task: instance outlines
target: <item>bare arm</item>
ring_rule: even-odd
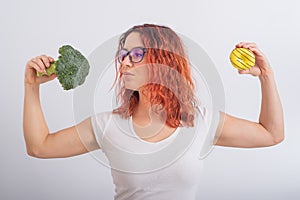
[[[224,113],[220,113],[224,120],[224,123],[221,122],[218,129],[221,133],[219,138],[216,142],[216,145],[236,147],[261,147],[274,145],[280,143],[284,138],[284,128],[283,111],[276,85],[276,84],[273,72],[266,58],[254,43],[239,43],[236,47],[241,47],[248,48],[253,51],[256,57],[256,63],[254,67],[249,70],[239,71],[240,74],[250,74],[254,76],[258,76],[261,84],[261,88],[262,96],[260,116],[258,122],[254,122],[234,117]]]
[[[99,148],[95,139],[91,124],[90,118],[87,119],[75,126],[61,130],[53,134],[50,133],[42,111],[39,95],[39,90],[40,84],[54,79],[56,76],[54,75],[50,77],[44,76],[40,78],[36,78],[36,70],[42,72],[45,68],[50,66],[50,63],[54,61],[53,58],[43,55],[31,60],[26,64],[24,86],[25,86],[24,91],[25,92],[24,99],[23,124],[23,130],[27,151],[29,155],[42,158],[65,157],[77,155]]]

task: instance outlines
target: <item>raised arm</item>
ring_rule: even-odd
[[[43,72],[47,66],[48,68],[51,62],[55,62],[53,58],[43,55],[41,55],[27,62],[25,72],[24,87],[24,99],[23,122],[23,131],[28,154],[35,157],[44,158],[53,158],[74,156],[85,153],[92,150],[98,149],[99,147],[95,139],[91,123],[90,118],[87,119],[75,126],[61,130],[52,134],[50,133],[42,111],[39,95],[39,88],[41,84],[54,79],[55,75],[49,77],[45,76],[38,78],[36,75],[36,71]]]
[[[262,97],[260,115],[258,123],[234,117],[225,113],[221,113],[221,119],[225,119],[223,124],[221,120],[218,130],[220,131],[220,137],[216,141],[216,145],[224,146],[249,148],[254,147],[262,147],[274,145],[280,143],[284,138],[284,128],[283,111],[276,85],[274,74],[269,63],[263,53],[260,51],[255,43],[247,43],[243,42],[236,45],[236,47],[241,47],[250,49],[255,55],[256,61],[255,66],[247,70],[239,70],[239,74],[250,74],[254,76],[258,76],[259,80],[260,80]]]

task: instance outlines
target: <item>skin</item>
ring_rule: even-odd
[[[140,63],[131,63],[128,55],[122,63],[123,68],[121,72],[127,72],[132,74],[135,76],[124,77],[124,81],[126,89],[131,89],[135,90],[139,92],[139,102],[134,112],[132,117],[133,125],[134,130],[137,135],[144,140],[150,142],[157,142],[162,140],[170,136],[176,129],[168,126],[162,121],[159,116],[152,112],[152,107],[149,102],[147,98],[143,93],[143,86],[148,83],[148,68],[144,58]],[[130,50],[136,47],[145,47],[140,37],[139,33],[134,32],[128,35],[124,44],[124,48]]]
[[[39,88],[41,84],[52,80],[57,77],[54,75],[50,76],[36,77],[36,71],[43,72],[55,59],[45,55],[40,55],[28,61],[26,65],[24,83],[24,100],[23,129],[28,155],[40,158],[51,158],[68,157],[83,154],[100,148],[96,141],[91,124],[91,119],[88,118],[76,125],[53,133],[50,133],[42,111],[39,95]],[[255,43],[241,42],[235,46],[250,49],[255,55],[256,59],[256,63],[254,67],[248,70],[238,71],[241,75],[248,74],[259,78],[261,86],[262,98],[259,122],[254,122],[239,118],[220,112],[222,116],[217,130],[219,137],[215,142],[215,145],[246,148],[271,146],[280,143],[284,138],[284,131],[283,112],[272,69],[265,55],[260,51]],[[124,78],[125,87],[138,91],[140,96],[140,100],[132,117],[135,132],[143,139],[149,142],[155,142],[160,141],[168,137],[173,133],[175,129],[167,126],[151,111],[151,106],[148,102],[147,98],[142,94],[142,87],[147,81],[147,75],[148,73],[145,61],[138,63],[131,63],[127,55],[122,64],[124,67],[122,72],[128,72],[135,75],[128,78]],[[124,47],[129,50],[137,46],[144,47],[138,33],[131,33],[126,39]]]
[[[135,90],[140,91],[142,86],[146,83],[147,83],[148,77],[148,70],[147,65],[144,58],[141,62],[137,63],[131,63],[129,57],[130,56],[127,56],[122,63],[122,66],[121,73],[123,73],[124,79],[123,80],[127,89]],[[130,51],[131,50],[136,47],[144,47],[143,43],[139,35],[139,34],[134,32],[127,37],[123,48],[124,48]],[[124,73],[130,73],[130,75],[125,75]]]
[[[234,147],[243,147],[247,148],[256,147],[262,147],[271,146],[279,143],[284,140],[284,126],[283,111],[275,80],[273,71],[266,57],[259,49],[255,43],[241,42],[236,45],[237,48],[241,47],[250,49],[255,55],[256,62],[254,67],[247,70],[238,70],[239,74],[249,74],[259,78],[261,89],[262,97],[260,114],[258,123],[234,117],[225,113],[221,113],[224,120],[220,120],[220,124],[218,130],[221,134],[219,138],[215,143],[216,145]],[[220,126],[224,121],[224,127]]]

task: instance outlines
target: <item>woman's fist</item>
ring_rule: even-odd
[[[30,84],[40,84],[54,79],[56,76],[55,74],[48,76],[37,77],[37,72],[39,72],[44,73],[49,66],[50,66],[50,64],[54,62],[54,59],[52,57],[44,55],[39,55],[41,56],[38,56],[29,60],[26,64],[25,73],[25,80],[24,78],[25,83]]]

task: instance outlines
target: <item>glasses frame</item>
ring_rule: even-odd
[[[117,59],[120,64],[122,63],[127,56],[129,56],[129,58],[130,62],[134,63],[138,63],[142,61],[146,52],[147,52],[146,48],[142,47],[136,47],[132,48],[129,52],[127,49],[123,48],[119,50],[118,49],[117,55]],[[136,62],[132,60],[132,57],[131,52],[136,49],[142,49],[143,53],[140,61]],[[126,55],[124,57],[122,62],[120,59],[120,52],[123,51],[125,51],[123,50],[127,51]]]

